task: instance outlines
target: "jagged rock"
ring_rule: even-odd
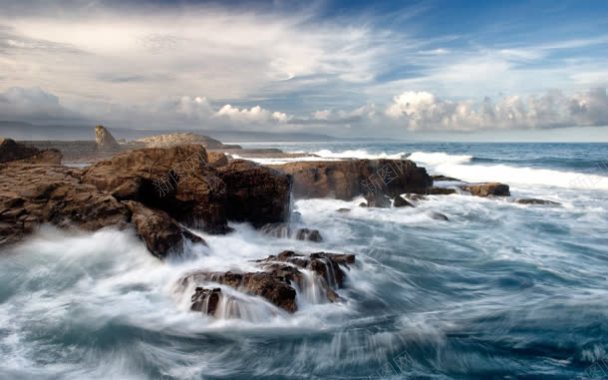
[[[399,208],[404,207],[415,207],[414,205],[407,200],[405,199],[401,196],[397,196],[396,198],[395,196],[393,203],[393,207]]]
[[[323,240],[321,235],[319,231],[315,229],[301,228],[293,228],[287,223],[270,223],[261,227],[260,230],[263,233],[270,236],[278,238],[293,238],[297,240],[320,242]]]
[[[41,223],[49,223],[62,228],[73,226],[92,231],[108,226],[125,227],[130,221],[130,212],[127,207],[108,194],[101,193],[95,186],[80,183],[80,171],[61,166],[15,165],[0,165],[0,175],[3,179],[0,183],[0,243],[12,243],[21,239],[24,235],[33,232]]]
[[[455,194],[457,191],[455,189],[451,188],[432,187],[427,190],[427,194],[430,195],[446,195]]]
[[[382,193],[369,193],[365,195],[366,202],[367,202],[366,206],[368,207],[379,208],[389,208],[391,205],[391,201],[389,197]]]
[[[116,152],[120,151],[121,147],[111,134],[105,127],[99,125],[95,127],[95,132],[97,148],[97,152]]]
[[[306,286],[306,277],[300,269],[308,269],[314,273],[319,286],[323,288],[326,299],[330,302],[335,302],[340,299],[334,289],[344,286],[345,275],[344,269],[355,264],[355,256],[346,254],[333,254],[322,252],[305,255],[298,254],[292,251],[284,251],[279,254],[257,261],[263,271],[242,273],[229,271],[225,272],[197,272],[187,275],[179,281],[183,289],[188,289],[190,284],[196,284],[197,288],[192,298],[192,310],[204,311],[208,310],[214,294],[220,297],[222,292],[217,289],[211,290],[200,285],[207,283],[216,283],[228,286],[245,293],[262,297],[278,307],[292,313],[297,311],[296,286],[302,289]]]
[[[494,182],[490,182],[486,183],[474,184],[463,185],[461,188],[464,190],[469,192],[473,195],[481,197],[498,196],[509,196],[510,194],[509,186],[505,184]]]
[[[321,242],[324,240],[323,239],[319,231],[315,229],[301,228],[296,231],[296,239],[299,240],[317,242]]]
[[[214,169],[207,166],[207,152],[201,145],[187,145],[163,149],[153,148],[135,150],[118,154],[108,160],[99,162],[84,171],[83,182],[89,183],[121,200],[133,200],[166,212],[176,220],[189,226],[200,227],[211,233],[224,233],[228,231],[225,209],[226,195],[226,185],[217,175]]]
[[[235,160],[225,166],[218,168],[218,175],[226,185],[227,191],[226,212],[229,220],[248,222],[257,228],[261,227],[269,223],[285,222],[289,215],[289,207],[291,180],[289,176],[267,167],[261,166],[249,161]]]
[[[405,195],[406,200],[407,200],[411,202],[418,202],[426,200],[428,198],[424,195],[420,194],[413,194],[409,193]]]
[[[316,198],[333,197],[344,200],[351,200],[355,197],[372,193],[384,194],[393,197],[406,192],[423,193],[432,185],[432,180],[424,168],[417,167],[412,161],[406,160],[359,160],[303,162],[296,162],[272,166],[293,176],[293,193],[296,198]]]
[[[56,149],[44,150],[40,150],[36,148],[19,143],[11,139],[0,139],[0,163],[6,163],[33,164],[60,165],[62,156],[60,152]]]
[[[226,165],[230,162],[229,161],[227,157],[224,153],[218,152],[209,152],[207,153],[208,157],[208,164],[216,168],[221,167]]]
[[[525,199],[518,199],[514,202],[521,204],[528,205],[541,205],[556,206],[560,206],[562,205],[558,202],[551,201],[547,200],[531,198],[527,198]]]
[[[172,218],[164,211],[147,208],[140,203],[133,201],[126,201],[124,202],[132,213],[131,220],[138,234],[145,243],[149,251],[155,256],[162,259],[166,258],[174,250],[180,251],[183,245],[184,239],[188,239],[195,243],[206,244],[203,239],[195,235],[183,228]]]
[[[222,292],[220,288],[209,289],[200,287],[197,287],[194,293],[191,298],[191,311],[199,311],[205,314],[210,315],[214,315],[217,309],[217,307],[222,296]]]

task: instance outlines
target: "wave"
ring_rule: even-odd
[[[528,167],[519,167],[502,164],[476,164],[477,160],[473,156],[467,155],[453,155],[441,153],[414,152],[408,158],[421,165],[426,167],[432,172],[458,178],[464,181],[473,182],[495,181],[507,183],[511,185],[528,186],[561,187],[560,188],[592,190],[608,190],[608,176],[569,171]]]
[[[335,152],[328,149],[322,149],[312,153],[322,158],[339,159],[349,158],[360,159],[401,159],[406,158],[407,154],[403,152],[392,154],[384,152],[376,153],[371,153],[364,149],[348,150]]]

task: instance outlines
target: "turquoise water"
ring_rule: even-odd
[[[320,244],[269,238],[244,225],[234,225],[236,232],[227,236],[204,236],[211,246],[207,249],[198,248],[186,259],[162,263],[150,256],[131,231],[108,231],[77,235],[47,228],[0,258],[0,379],[242,379],[261,378],[296,379],[431,378],[435,379],[542,378],[606,378],[598,369],[608,372],[608,213],[608,144],[371,144],[333,143],[329,144],[279,144],[286,150],[315,152],[329,160],[338,157],[410,157],[435,174],[444,174],[470,181],[497,180],[510,184],[513,198],[540,198],[560,202],[562,207],[524,206],[505,199],[484,199],[464,195],[434,196],[412,209],[358,209],[359,200],[348,202],[329,199],[296,201],[302,224],[321,230],[326,240]],[[194,269],[252,269],[251,261],[284,249],[312,252],[320,250],[357,253],[358,265],[349,272],[348,287],[340,292],[346,302],[339,304],[317,304],[300,299],[300,310],[294,316],[277,312],[260,300],[252,300],[246,320],[215,320],[188,311],[188,297],[173,286],[182,274]],[[449,222],[432,219],[433,211],[447,215]],[[351,208],[349,213],[336,213],[336,209]]]

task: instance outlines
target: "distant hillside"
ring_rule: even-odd
[[[193,133],[208,136],[221,141],[234,142],[271,142],[294,141],[327,141],[336,139],[331,136],[320,134],[297,132],[288,133],[272,132],[232,131],[195,129],[163,130],[138,130],[115,128],[108,127],[112,134],[118,139],[134,140],[156,135],[176,133]],[[70,126],[37,125],[18,121],[0,121],[0,136],[21,140],[63,140],[70,141],[95,139],[94,125]]]

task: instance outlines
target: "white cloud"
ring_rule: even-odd
[[[480,101],[466,100],[452,100],[442,99],[429,92],[406,92],[394,97],[393,102],[385,109],[385,114],[399,125],[411,130],[471,130],[501,128],[545,128],[571,126],[601,126],[608,125],[608,98],[605,88],[567,96],[558,91],[551,91],[541,96],[504,96],[495,101],[487,97]]]
[[[81,117],[75,112],[70,111],[62,106],[58,97],[39,88],[26,88],[14,87],[0,93],[0,120],[6,120],[19,121],[23,120],[34,121],[55,122],[78,119]]]

